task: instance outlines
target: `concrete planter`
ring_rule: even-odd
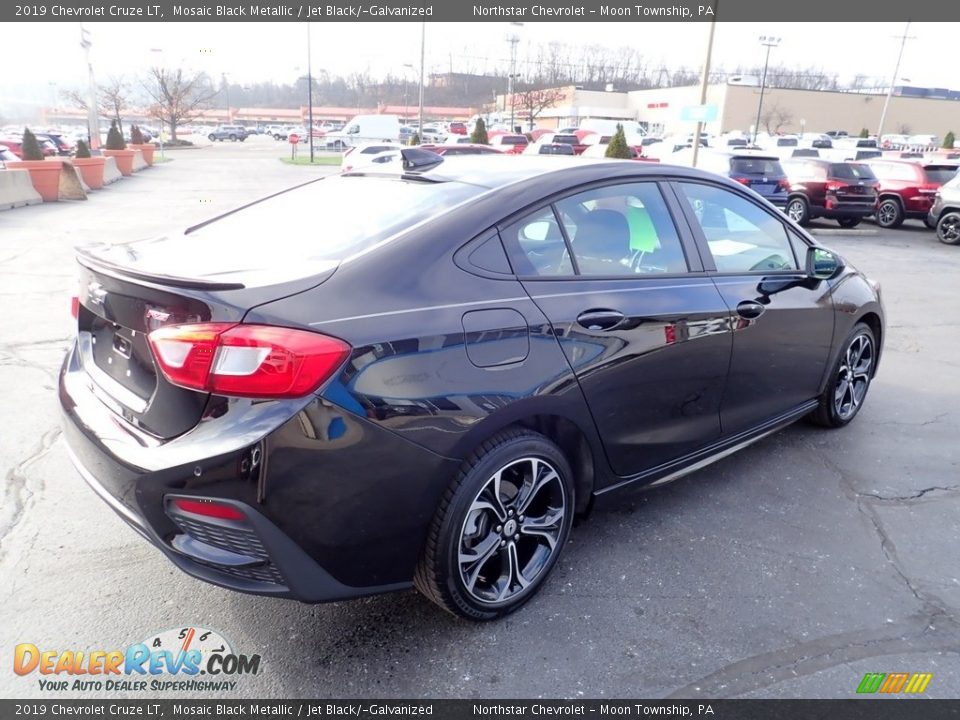
[[[32,184],[45,202],[56,202],[59,198],[59,189],[62,161],[53,159],[52,160],[30,161],[8,161],[6,166],[12,169],[20,169],[29,171]]]
[[[155,145],[151,143],[145,143],[143,144],[130,144],[128,147],[136,150],[140,150],[142,153],[147,166],[152,166],[155,152]]]
[[[117,164],[119,170],[123,176],[131,176],[133,173],[134,156],[136,155],[136,150],[129,149],[117,150],[103,149],[103,155],[107,157],[113,157]]]
[[[85,184],[92,189],[102,189],[104,182],[104,169],[106,161],[106,157],[92,157],[90,158],[73,158],[72,162],[79,172]]]

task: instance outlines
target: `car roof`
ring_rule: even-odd
[[[577,183],[628,176],[646,175],[655,176],[666,174],[691,179],[717,179],[717,175],[692,168],[658,163],[640,163],[630,160],[557,155],[485,155],[458,155],[445,157],[442,162],[428,167],[421,171],[404,173],[404,177],[439,182],[458,182],[493,189],[528,181],[545,182],[552,179],[558,179],[566,173],[575,177]],[[353,174],[396,177],[396,167],[382,169],[365,168]]]

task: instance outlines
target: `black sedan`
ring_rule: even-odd
[[[566,542],[574,518],[613,490],[660,485],[729,454],[801,418],[838,429],[857,416],[878,366],[885,327],[879,288],[740,183],[691,169],[602,160],[497,156],[442,159],[413,149],[395,169],[348,173],[307,183],[165,238],[81,250],[76,339],[65,360],[58,384],[68,446],[81,474],[102,499],[182,570],[201,579],[243,592],[321,602],[415,587],[448,611],[476,620],[494,619],[520,607],[543,584]]]

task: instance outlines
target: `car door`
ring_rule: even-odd
[[[676,198],[665,195],[660,182],[644,181],[597,186],[566,196],[499,229],[525,290],[544,312],[581,386],[614,473],[624,476],[636,475],[683,456],[720,438],[719,408],[731,352],[728,310],[710,278],[704,272],[688,234],[685,245],[674,221],[680,211]]]
[[[739,192],[706,182],[676,182],[678,194],[696,237],[704,263],[733,316],[733,355],[720,412],[724,435],[736,434],[784,414],[817,397],[833,338],[834,316],[829,284],[809,278],[805,272],[805,245],[780,213]]]

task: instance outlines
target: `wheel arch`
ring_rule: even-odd
[[[871,377],[876,375],[883,346],[883,323],[878,313],[871,309],[865,312],[856,319],[855,324],[860,323],[866,324],[873,333],[876,344],[876,354]]]
[[[494,435],[510,427],[519,427],[531,430],[544,436],[556,445],[566,457],[574,473],[573,479],[576,496],[575,510],[579,514],[588,512],[592,504],[593,493],[606,472],[604,455],[598,438],[592,427],[585,427],[566,413],[553,408],[525,406],[521,409],[509,407],[489,417],[463,436],[456,446],[456,457],[466,457],[475,448]]]

